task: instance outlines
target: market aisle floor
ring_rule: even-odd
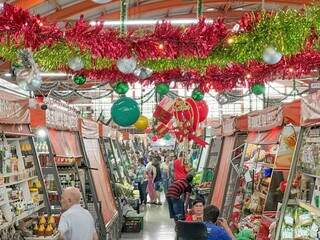
[[[140,239],[147,240],[175,240],[175,234],[173,220],[169,219],[168,207],[166,203],[161,206],[150,205],[148,204],[145,211],[144,224],[144,228],[142,232],[138,233],[123,233],[121,239],[122,240],[136,240]]]

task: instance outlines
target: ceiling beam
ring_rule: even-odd
[[[157,12],[165,9],[169,9],[190,6],[192,6],[196,3],[192,2],[188,2],[181,0],[172,0],[170,1],[164,1],[153,3],[142,4],[139,6],[137,6],[129,8],[128,15],[130,17],[138,16],[144,14],[152,12]],[[269,0],[268,3],[292,4],[300,5],[305,4],[311,4],[312,0]],[[119,19],[120,15],[120,11],[115,11],[117,12],[107,13],[103,14],[99,19],[101,20],[112,19]],[[225,3],[225,0],[206,0],[206,4],[210,3],[214,3],[221,4]],[[259,3],[262,1],[258,0],[245,0],[242,2],[249,3]]]
[[[11,4],[21,8],[24,9],[29,9],[36,6],[47,2],[46,0],[16,0],[11,3]]]

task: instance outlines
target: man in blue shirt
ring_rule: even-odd
[[[204,221],[207,228],[208,236],[208,240],[235,240],[235,238],[225,219],[218,219],[220,213],[218,208],[212,205],[210,205],[204,209]]]

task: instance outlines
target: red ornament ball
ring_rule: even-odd
[[[155,142],[158,140],[158,137],[155,135],[153,135],[151,139],[154,143]]]
[[[209,110],[208,106],[206,102],[207,101],[201,100],[200,101],[196,101],[197,106],[199,114],[199,122],[202,122],[207,118]]]

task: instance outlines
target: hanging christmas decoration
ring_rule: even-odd
[[[153,135],[151,139],[154,143],[155,142],[158,140],[158,137],[155,135]]]
[[[199,101],[203,99],[204,97],[204,93],[198,89],[194,89],[192,92],[192,97],[195,101]]]
[[[68,64],[69,68],[73,70],[74,71],[80,71],[84,66],[84,65],[80,57],[75,57],[71,58],[68,62]]]
[[[159,83],[161,84],[157,84],[156,87],[156,92],[162,96],[165,95],[169,92],[170,88],[168,84],[164,83]]]
[[[134,71],[134,75],[139,78],[144,80],[145,79],[149,78],[149,76],[150,78],[153,72],[151,69],[143,67],[142,67],[140,68],[139,68]]]
[[[165,123],[163,124],[168,124],[171,119],[172,119],[173,115],[173,110],[175,102],[175,99],[165,96],[156,106],[153,115],[153,117],[160,122]]]
[[[136,122],[135,122],[133,126],[137,129],[139,130],[143,130],[147,129],[149,125],[149,121],[148,118],[142,115],[141,115]]]
[[[44,103],[39,107],[44,111],[48,109],[48,107],[46,103]]]
[[[228,101],[229,101],[227,96],[225,95],[227,94],[222,93],[218,93],[220,94],[217,94],[215,98],[220,105],[223,105],[228,103]]]
[[[118,94],[122,95],[127,93],[129,89],[129,86],[127,82],[119,82],[117,83],[113,86],[112,87],[114,91]]]
[[[133,57],[129,58],[122,58],[117,61],[117,66],[120,72],[124,73],[125,74],[129,74],[134,72],[137,66],[137,62],[135,58]]]
[[[170,133],[166,133],[168,134],[165,134],[164,138],[166,141],[170,141],[172,137]]]
[[[86,83],[86,77],[83,75],[75,75],[73,78],[74,83],[78,85],[82,85]]]
[[[279,187],[281,192],[284,193],[286,189],[287,185],[287,181],[282,181],[281,180],[280,185]]]
[[[265,85],[263,84],[256,84],[252,86],[251,89],[252,93],[254,93],[256,95],[260,95],[264,93],[265,91]]]
[[[269,64],[273,65],[271,64],[276,64],[280,61],[282,57],[281,53],[277,52],[273,47],[268,47],[268,49],[267,47],[263,53],[263,59],[265,63]]]
[[[201,100],[200,101],[196,101],[197,106],[199,114],[199,122],[203,122],[207,118],[209,110],[208,106],[206,102],[207,101]]]
[[[127,97],[122,97],[120,98],[114,102],[111,108],[111,117],[114,122],[120,126],[125,127],[127,127],[133,125],[138,119],[140,115],[140,112],[138,104],[134,99]]]

